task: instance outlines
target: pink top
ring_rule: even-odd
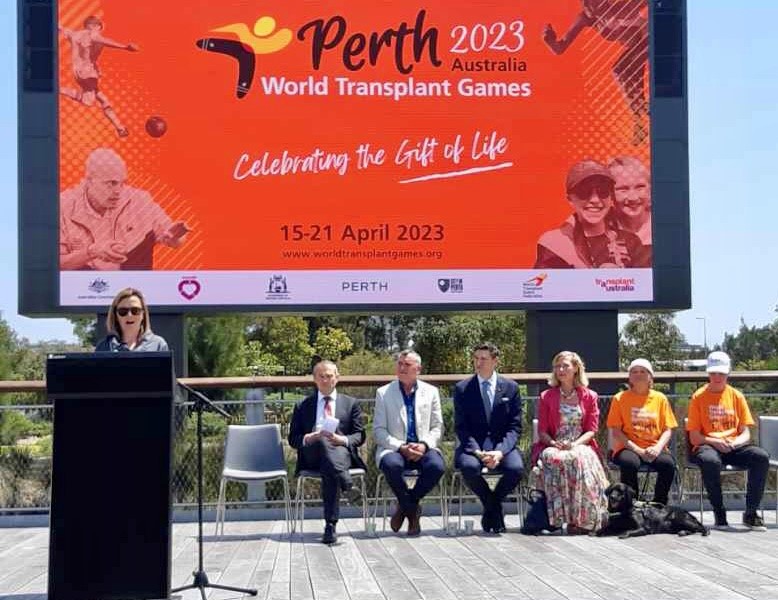
[[[555,440],[560,423],[560,412],[561,392],[559,387],[553,387],[541,393],[538,411],[538,434],[546,433]],[[599,420],[599,406],[597,393],[590,389],[579,385],[576,389],[579,398],[582,415],[581,432],[591,431],[597,433]],[[538,441],[533,446],[531,456],[531,465],[535,464],[540,454],[548,445],[542,441]],[[594,436],[588,443],[599,455],[600,449]]]

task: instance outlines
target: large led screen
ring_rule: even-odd
[[[170,306],[311,307],[342,305],[515,305],[652,301],[653,295],[650,155],[648,6],[644,0],[536,0],[359,2],[302,0],[191,0],[182,3],[153,0],[60,0],[58,7],[59,70],[60,302],[63,307],[101,305],[128,284],[143,289],[151,303]]]

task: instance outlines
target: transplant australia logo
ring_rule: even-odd
[[[196,45],[203,50],[232,57],[237,64],[237,72],[236,95],[238,99],[242,98],[250,91],[255,75],[257,56],[274,53],[284,49],[291,42],[293,34],[291,30],[287,28],[277,29],[275,18],[268,16],[263,16],[258,19],[251,30],[245,23],[235,23],[222,26],[211,30],[214,36],[197,40]]]

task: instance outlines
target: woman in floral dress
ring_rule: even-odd
[[[539,440],[532,449],[532,465],[537,465],[539,469],[533,469],[536,487],[545,491],[550,524],[554,529],[565,526],[569,534],[587,533],[599,529],[606,509],[605,490],[609,483],[600,458],[599,448],[595,439],[599,418],[598,395],[589,388],[584,363],[576,352],[564,351],[556,355],[552,362],[553,369],[549,382],[550,388],[541,394],[538,412],[539,426]]]

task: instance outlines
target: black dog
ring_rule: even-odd
[[[633,500],[634,491],[630,487],[622,483],[617,483],[607,487],[606,492],[608,503],[608,524],[596,534],[600,536],[617,535],[621,538],[636,537],[650,534],[665,533],[672,533],[681,536],[699,533],[705,536],[709,535],[709,528],[705,526],[689,512],[677,507],[666,507],[657,504],[637,503]]]

